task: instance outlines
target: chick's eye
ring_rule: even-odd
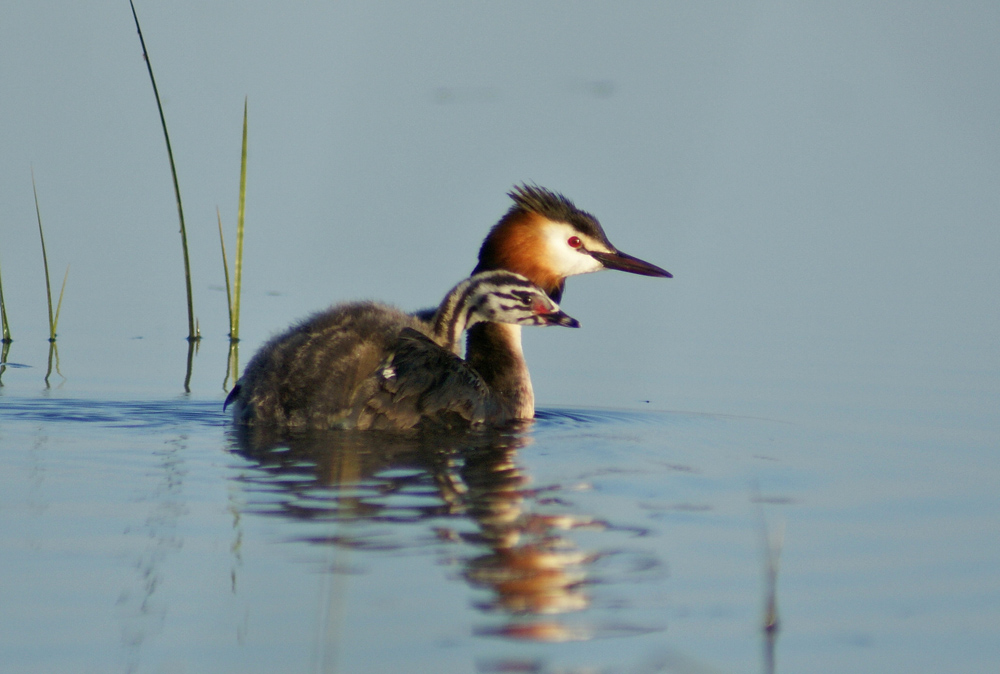
[[[522,291],[516,291],[512,293],[516,298],[519,302],[525,306],[531,306],[534,298],[530,293]]]
[[[582,243],[581,239],[576,236],[572,236],[567,240],[568,245],[573,248],[577,248],[581,247]]]

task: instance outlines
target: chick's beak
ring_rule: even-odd
[[[609,253],[594,251],[588,251],[590,255],[601,262],[605,268],[623,271],[646,276],[672,278],[671,273],[655,265],[619,251]]]
[[[550,326],[559,326],[575,328],[579,328],[581,323],[564,312],[560,310],[558,311],[552,312],[540,315],[543,320],[545,325]]]

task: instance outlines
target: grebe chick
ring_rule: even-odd
[[[278,431],[325,428],[411,428],[422,424],[489,423],[505,421],[503,402],[492,397],[486,384],[458,357],[461,336],[468,327],[484,321],[498,321],[516,325],[559,325],[578,328],[578,322],[563,312],[547,294],[522,276],[506,271],[492,271],[472,276],[450,290],[428,323],[393,307],[372,301],[342,304],[316,314],[269,341],[255,355],[225,402],[234,404],[234,422],[265,427]]]

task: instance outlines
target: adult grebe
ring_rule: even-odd
[[[579,209],[564,196],[534,185],[517,185],[509,194],[515,203],[489,232],[480,249],[478,264],[472,273],[503,269],[520,274],[544,290],[554,301],[561,301],[566,277],[608,269],[614,269],[647,276],[671,278],[671,274],[662,268],[621,252],[611,244],[597,219],[592,215]],[[529,419],[534,417],[534,395],[521,344],[520,326],[482,323],[469,329],[467,340],[466,361],[482,378],[487,386],[504,401],[512,418]]]

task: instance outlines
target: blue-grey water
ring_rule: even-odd
[[[52,374],[45,389],[43,367],[6,368],[0,383],[0,557],[3,609],[0,613],[0,670],[14,672],[733,672],[766,671],[764,624],[769,553],[777,561],[775,671],[992,672],[1000,661],[997,514],[996,416],[966,408],[926,412],[901,410],[793,418],[740,416],[701,411],[543,407],[531,426],[505,431],[419,437],[344,432],[320,433],[277,444],[235,432],[221,409],[223,392],[182,394],[185,347],[179,341],[174,392],[117,394],[100,382],[78,382]],[[209,344],[192,361],[196,385],[226,370],[223,343]],[[62,355],[63,373],[75,367]]]
[[[188,365],[185,295],[176,205],[158,114],[127,2],[6,2],[0,27],[0,280],[13,338],[0,379],[0,672],[767,672],[764,635],[768,558],[777,565],[776,672],[996,672],[1000,667],[1000,136],[1000,5],[992,0],[893,3],[584,1],[298,3],[135,0],[171,134],[189,237],[195,315],[204,339]],[[240,363],[278,329],[335,301],[375,297],[411,310],[431,305],[472,269],[482,236],[510,205],[504,192],[524,180],[562,192],[599,218],[615,246],[674,272],[668,281],[608,272],[569,279],[562,306],[583,328],[525,330],[524,342],[542,414],[532,427],[498,436],[426,439],[313,437],[276,449],[242,441],[224,423],[228,318],[218,230],[218,207],[232,271],[244,99],[249,111]],[[51,353],[37,215],[42,215],[54,301],[68,266],[57,351]]]

